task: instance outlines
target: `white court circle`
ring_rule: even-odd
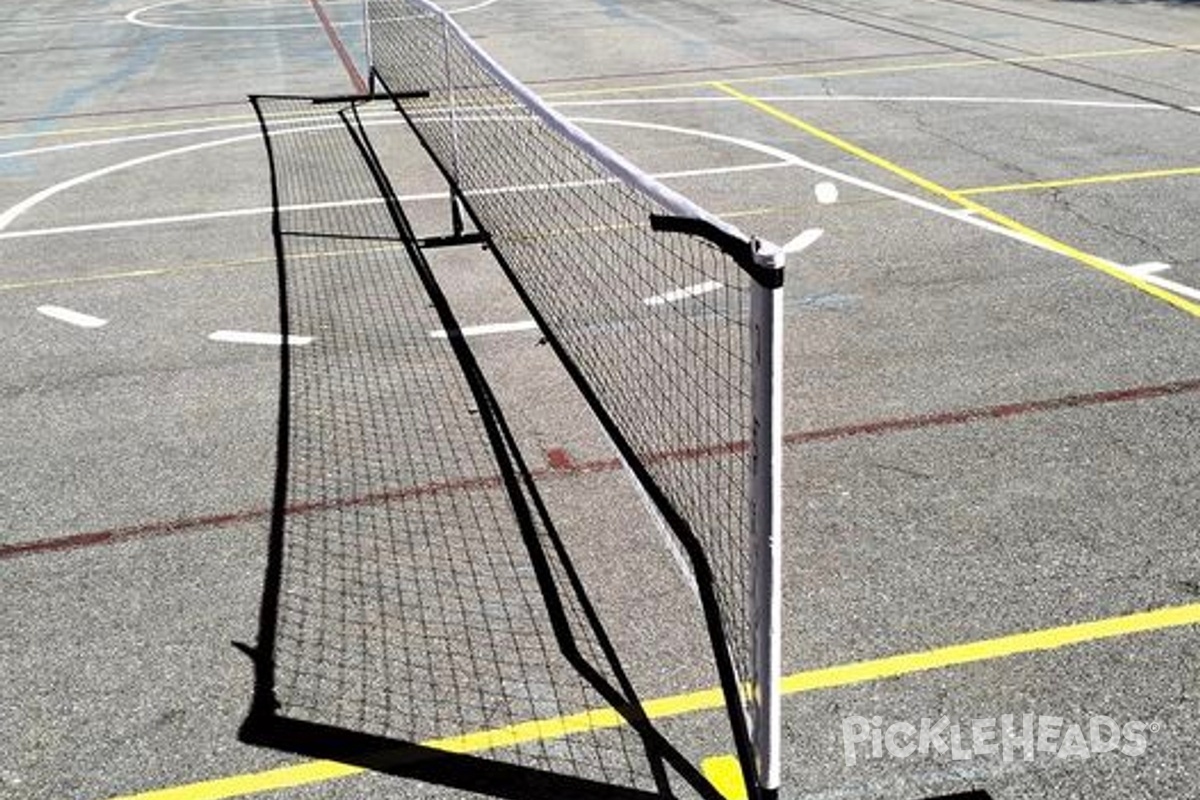
[[[249,133],[196,143],[140,156],[103,167],[47,187],[12,206],[0,214],[0,231],[4,231],[21,216],[42,203],[68,190],[124,170],[199,151],[259,139],[261,132]],[[581,118],[576,121],[588,124],[650,130],[723,142],[734,146],[768,155],[782,164],[798,165],[795,157],[779,149],[755,141],[700,130],[633,121],[601,118]],[[728,173],[732,168],[714,168],[710,170],[694,170],[693,175]],[[297,127],[279,131],[283,135],[306,132],[316,127]],[[387,119],[373,124],[405,124],[402,119]]]
[[[994,223],[946,206],[808,161],[794,154],[771,145],[749,139],[697,129],[646,122],[600,118],[571,118],[576,123],[614,126],[676,134],[726,143],[770,157],[783,164],[794,166],[846,185],[852,185],[926,211],[1044,250],[1055,251],[1044,243]],[[253,133],[196,144],[139,157],[105,167],[48,187],[29,197],[0,214],[0,231],[4,230],[23,214],[57,194],[95,179],[129,168],[192,152],[238,142],[257,139],[261,134]],[[560,104],[565,105],[593,106],[626,104],[649,105],[655,100],[640,98],[632,101],[608,100]],[[701,101],[709,98],[667,98],[661,100],[664,104]],[[1033,101],[1028,102],[1049,102],[1053,104],[1073,105],[1076,101]],[[963,98],[937,98],[938,101],[955,101]],[[908,98],[927,102],[934,98]],[[1140,105],[1124,106],[1143,109]]]
[[[125,22],[136,26],[154,29],[205,32],[238,31],[267,31],[301,29],[318,29],[322,27],[319,22],[275,23],[239,25],[235,24],[206,25],[175,22],[166,22],[143,19],[143,15],[158,10],[186,4],[194,4],[198,0],[162,0],[130,11],[124,17]],[[294,3],[285,3],[282,2],[242,8],[228,8],[232,12],[242,11],[267,10],[279,8],[297,12],[305,8]],[[498,0],[481,0],[470,5],[447,11],[452,16],[482,10],[500,1]],[[335,27],[362,27],[361,19],[347,21],[331,21]],[[210,13],[218,13],[224,9],[213,9]],[[361,4],[355,0],[354,5]]]

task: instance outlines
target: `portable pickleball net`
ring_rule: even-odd
[[[337,98],[255,97],[272,165],[281,308],[285,330],[313,338],[309,345],[284,349],[276,510],[256,661],[257,691],[245,738],[271,744],[271,722],[293,721],[309,743],[356,731],[346,746],[384,754],[394,740],[461,754],[524,747],[523,763],[601,784],[649,785],[664,795],[667,769],[710,798],[714,790],[659,732],[612,648],[512,431],[426,255],[435,248],[483,244],[499,266],[686,565],[723,693],[730,733],[750,797],[772,797],[779,788],[781,345],[783,254],[778,247],[746,235],[653,179],[553,110],[484,52],[448,14],[424,0],[367,0],[364,5],[372,89],[369,96]],[[370,135],[402,120],[444,177],[453,211],[446,236],[419,238]],[[578,738],[563,708],[589,713]]]

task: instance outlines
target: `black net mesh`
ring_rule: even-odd
[[[580,596],[570,592],[572,569],[503,435],[503,426],[460,341],[429,336],[448,323],[380,194],[350,108],[289,98],[260,98],[255,101],[267,134],[277,191],[281,284],[286,333],[313,339],[287,351],[281,485],[264,617],[260,702],[272,705],[270,716],[393,741],[420,743],[453,751],[482,752],[512,764],[619,786],[655,789],[657,768],[645,741],[611,713],[612,697],[596,686],[619,686],[620,679],[607,663]],[[588,680],[562,653],[572,648],[599,673]],[[570,734],[560,723],[595,708],[594,718]]]
[[[755,676],[751,464],[748,442],[753,426],[750,279],[731,257],[698,238],[651,230],[650,216],[667,212],[651,196],[619,179],[584,145],[528,108],[443,14],[411,0],[369,0],[369,20],[375,70],[430,151],[460,191],[507,264],[513,280],[582,383],[611,422],[610,435],[623,439],[681,539],[712,569],[711,583],[700,574],[701,591],[714,593],[721,620],[720,631],[743,682]],[[741,699],[752,720],[753,691],[742,690]]]

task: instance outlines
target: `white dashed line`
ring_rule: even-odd
[[[723,284],[719,282],[710,280],[702,283],[669,291],[662,294],[644,298],[642,302],[648,306],[656,306],[674,302],[712,292],[722,288]]]
[[[107,320],[58,306],[48,305],[37,306],[37,311],[45,316],[76,326],[86,328],[98,328],[109,324]]]
[[[282,334],[241,331],[228,331],[222,330],[209,334],[208,337],[211,341],[230,343],[275,346],[302,346],[310,344],[314,339],[309,336],[298,336],[290,335],[285,338]]]
[[[817,242],[824,234],[824,229],[814,228],[804,231],[792,239],[781,248],[784,253],[790,255],[802,252]]]
[[[466,337],[534,330],[538,329],[537,323],[532,320],[525,320],[517,322],[489,324],[460,328],[462,336]],[[430,338],[445,339],[449,337],[447,331],[440,329],[429,332]]]

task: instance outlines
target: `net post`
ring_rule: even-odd
[[[362,22],[364,54],[366,61],[366,67],[368,78],[368,95],[374,95],[375,74],[370,19],[370,0],[362,0]]]
[[[757,240],[753,242],[755,265],[762,271],[751,285],[751,327],[753,346],[752,404],[753,408],[752,483],[754,545],[754,675],[752,679],[754,717],[751,727],[757,763],[757,787],[760,800],[777,797],[780,781],[781,708],[782,526],[782,415],[783,283],[784,253],[776,246]]]
[[[450,115],[451,139],[452,144],[451,163],[451,172],[456,182],[460,179],[459,164],[460,151],[459,138],[459,124],[451,52],[451,28],[449,14],[442,10],[441,19],[443,46],[444,70]]]

